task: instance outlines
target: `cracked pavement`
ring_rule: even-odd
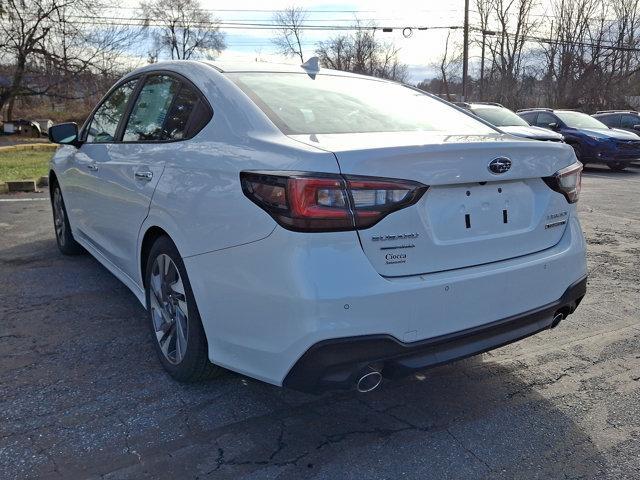
[[[0,202],[0,466],[0,478],[80,479],[179,478],[250,479],[501,479],[548,478],[638,479],[640,470],[640,168],[617,174],[596,166],[586,170],[579,208],[589,246],[588,258],[590,274],[588,294],[578,311],[555,329],[483,355],[427,371],[401,381],[383,383],[381,388],[367,395],[345,392],[312,396],[278,388],[232,373],[203,384],[183,385],[172,381],[162,370],[154,352],[143,309],[128,290],[90,256],[64,258],[56,249],[48,201]]]

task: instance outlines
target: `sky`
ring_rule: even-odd
[[[276,0],[263,1],[254,0],[201,0],[202,8],[213,11],[214,16],[225,22],[272,22],[273,11],[285,8],[293,4],[308,11],[307,23],[315,25],[353,25],[357,19],[364,23],[374,22],[380,27],[395,27],[391,33],[375,32],[379,37],[395,44],[400,50],[400,61],[409,65],[409,81],[413,83],[436,76],[436,65],[443,52],[448,30],[441,27],[462,26],[464,18],[464,0],[392,0],[351,0],[347,2],[331,2],[319,0]],[[276,33],[272,30],[240,29],[225,29],[227,48],[220,56],[219,60],[256,60],[295,63],[295,59],[282,57],[276,53],[276,48],[270,41]],[[303,35],[304,58],[312,56],[317,42],[348,32],[307,30]],[[129,9],[119,10],[119,15],[133,14],[138,1],[128,0],[124,3]],[[462,29],[451,31],[451,41],[462,41]],[[428,27],[431,29],[418,31],[416,27]],[[405,27],[411,27],[412,31],[404,30],[406,37],[402,34]],[[145,58],[144,52],[139,52]]]

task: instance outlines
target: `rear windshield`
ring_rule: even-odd
[[[385,132],[410,132],[423,131],[444,132],[448,134],[475,135],[495,133],[493,129],[454,108],[423,93],[398,84],[359,78],[328,75],[317,75],[313,78],[305,73],[252,73],[232,73],[228,75],[264,112],[285,134],[319,134]]]
[[[474,114],[496,126],[530,126],[527,122],[510,110],[506,108],[494,107],[473,107],[471,110]]]

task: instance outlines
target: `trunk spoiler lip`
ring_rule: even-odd
[[[568,145],[557,142],[546,142],[499,132],[492,134],[466,135],[450,134],[439,132],[364,132],[360,133],[304,134],[291,134],[286,136],[293,140],[326,152],[341,153],[366,150],[407,148],[445,149],[454,147],[471,149],[476,148],[539,148],[544,149],[569,147]]]

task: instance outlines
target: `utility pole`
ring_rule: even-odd
[[[484,101],[484,76],[485,56],[485,52],[486,30],[483,30],[482,33],[481,56],[480,79],[479,93],[479,97],[480,101]]]
[[[468,70],[469,30],[469,0],[465,0],[465,7],[464,28],[463,51],[463,61],[462,84],[462,96],[461,101],[467,101],[467,82]]]

